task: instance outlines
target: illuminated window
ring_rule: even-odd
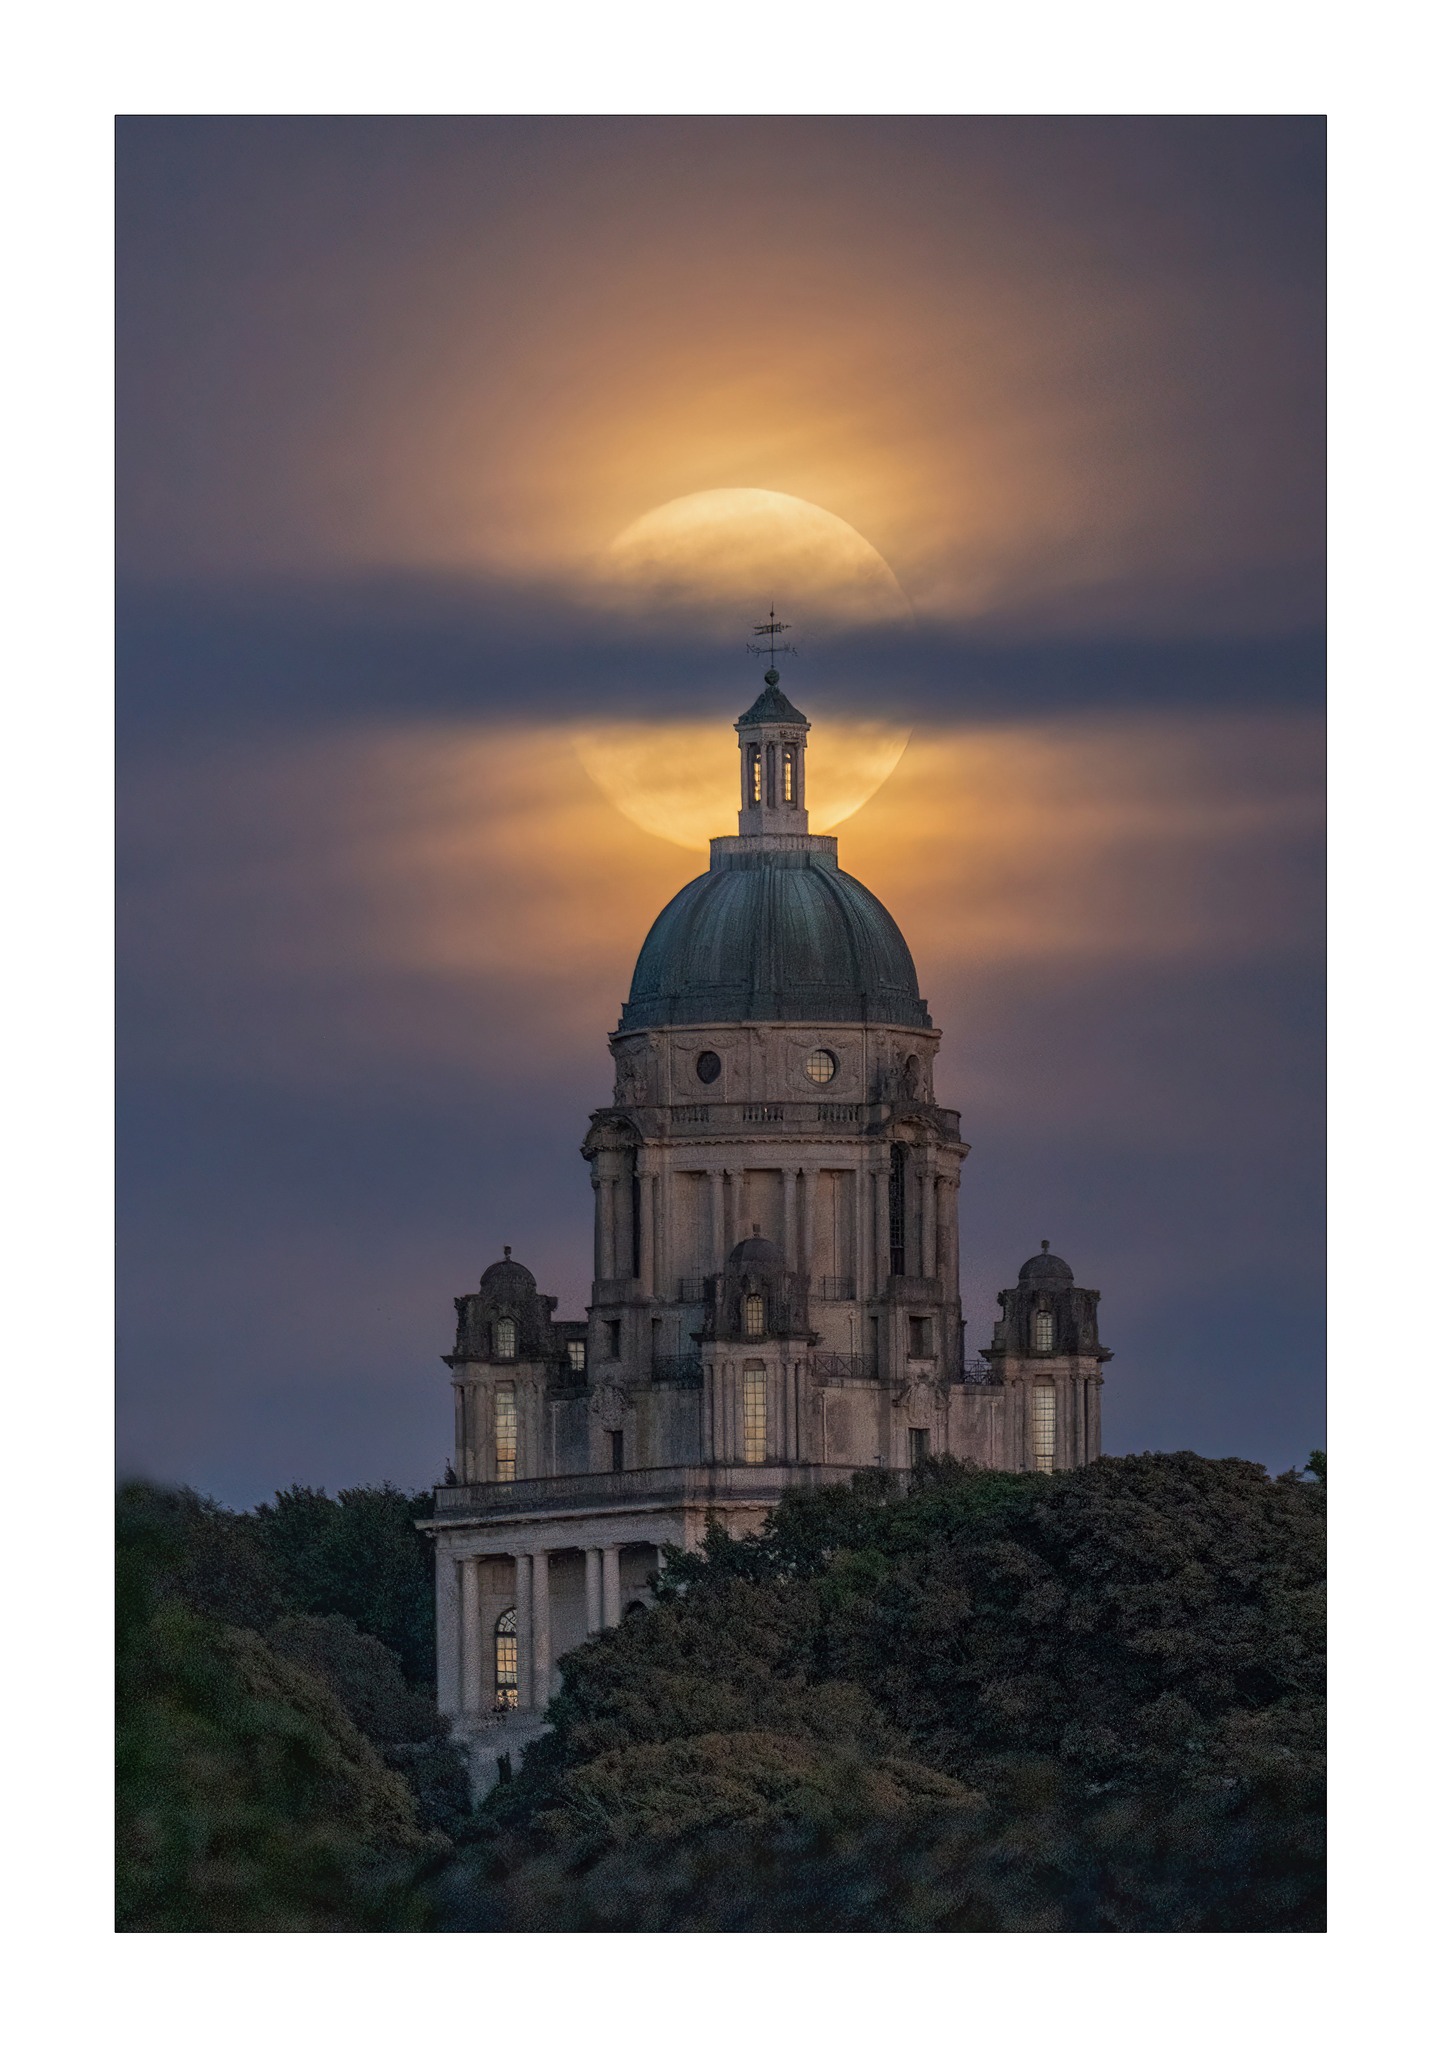
[[[1035,1312],[1033,1320],[1033,1349],[1040,1353],[1051,1353],[1054,1345],[1054,1321],[1051,1309],[1040,1309]]]
[[[890,1270],[893,1275],[905,1274],[905,1254],[906,1232],[905,1225],[907,1160],[905,1147],[899,1144],[891,1146],[891,1160],[888,1187],[888,1211]]]
[[[515,1323],[506,1317],[496,1323],[494,1333],[494,1356],[499,1359],[514,1359],[517,1354],[517,1332]]]
[[[831,1081],[837,1070],[837,1060],[830,1051],[823,1049],[816,1049],[809,1054],[806,1060],[806,1072],[809,1079],[816,1085],[825,1085]]]
[[[796,803],[795,773],[795,747],[788,746],[783,749],[783,801],[790,806]]]
[[[499,1710],[515,1710],[519,1705],[518,1673],[518,1646],[516,1612],[511,1607],[501,1615],[495,1626],[495,1704]]]
[[[721,1073],[722,1063],[718,1054],[713,1050],[708,1049],[701,1052],[697,1057],[695,1064],[695,1070],[699,1080],[704,1084],[709,1085],[715,1082]]]
[[[758,1338],[765,1335],[765,1304],[762,1296],[755,1294],[749,1294],[744,1298],[743,1315],[743,1334],[750,1338]]]
[[[517,1430],[517,1410],[515,1388],[510,1384],[497,1387],[495,1391],[495,1436],[496,1478],[502,1481],[512,1481],[516,1476]]]
[[[574,1339],[567,1341],[567,1352],[570,1365],[574,1372],[584,1372],[586,1364],[586,1346],[584,1340]]]
[[[915,1469],[924,1463],[930,1454],[930,1430],[926,1428],[911,1428],[909,1432],[910,1464]]]
[[[1056,1432],[1056,1390],[1052,1383],[1037,1383],[1032,1390],[1032,1440],[1033,1462],[1035,1469],[1050,1473],[1054,1467]]]
[[[746,1366],[743,1371],[743,1461],[748,1464],[760,1464],[766,1461],[766,1370],[760,1366]]]
[[[749,780],[750,802],[753,806],[761,804],[762,792],[762,774],[761,751],[759,747],[753,745],[749,750]]]

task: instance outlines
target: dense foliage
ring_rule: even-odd
[[[430,1575],[409,1520],[426,1505],[385,1489],[328,1499],[297,1488],[254,1516],[231,1516],[189,1494],[121,1493],[121,1924],[168,1927],[430,1927],[444,1929],[1309,1929],[1322,1926],[1325,1461],[1273,1481],[1258,1465],[1179,1454],[1112,1459],[1056,1477],[987,1473],[938,1462],[905,1488],[884,1475],[787,1498],[758,1535],[737,1541],[714,1529],[700,1555],[669,1555],[654,1607],[566,1656],[549,1732],[471,1819],[425,1683],[412,1683],[431,1612]]]
[[[400,1652],[416,1644],[429,1610],[430,1590],[408,1561],[425,1557],[409,1518],[426,1505],[388,1489],[358,1490],[334,1502],[299,1489],[254,1516],[237,1515],[190,1494],[131,1484],[119,1495],[117,1545],[118,1924],[123,1928],[162,1930],[345,1929],[421,1924],[413,1877],[468,1819],[468,1785],[427,1690],[407,1684]],[[387,1630],[387,1641],[356,1626],[355,1610]],[[366,1585],[366,1561],[379,1558],[378,1588]]]
[[[550,1734],[488,1806],[494,1839],[453,1865],[439,1893],[448,1924],[601,1927],[1212,1929],[1310,1928],[1322,1924],[1324,1486],[1291,1474],[1275,1482],[1258,1466],[1179,1455],[1125,1458],[1045,1479],[934,1466],[904,1495],[885,1480],[789,1498],[759,1536],[736,1542],[715,1533],[701,1557],[672,1557],[654,1610],[571,1655]]]

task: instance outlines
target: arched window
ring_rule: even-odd
[[[1050,1473],[1054,1466],[1056,1434],[1056,1388],[1051,1382],[1038,1382],[1032,1387],[1032,1448],[1034,1469]]]
[[[496,1322],[494,1330],[494,1354],[497,1359],[514,1359],[517,1354],[517,1330],[515,1322],[509,1318],[502,1318]]]
[[[797,800],[796,789],[796,748],[789,745],[783,748],[783,801],[788,805],[794,806]]]
[[[744,1297],[743,1310],[743,1332],[747,1338],[759,1338],[765,1335],[766,1322],[764,1298],[758,1294],[749,1294]]]
[[[761,750],[759,745],[753,745],[748,748],[749,764],[748,780],[750,805],[757,806],[762,802],[762,773]]]
[[[495,1625],[495,1704],[499,1711],[515,1710],[519,1704],[518,1673],[518,1644],[516,1612],[513,1606],[503,1612]]]
[[[629,1618],[635,1615],[647,1613],[646,1602],[639,1600],[632,1600],[625,1609],[625,1617]]]
[[[1052,1311],[1048,1308],[1041,1308],[1035,1311],[1033,1319],[1033,1349],[1039,1353],[1051,1353],[1054,1347],[1054,1320]]]
[[[766,1372],[764,1366],[746,1366],[743,1370],[743,1462],[755,1465],[764,1464],[766,1457]]]

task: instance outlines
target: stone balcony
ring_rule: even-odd
[[[482,1518],[502,1520],[512,1515],[648,1506],[726,1504],[774,1505],[785,1489],[847,1483],[858,1466],[776,1465],[695,1465],[560,1475],[437,1487],[435,1494],[435,1524]]]

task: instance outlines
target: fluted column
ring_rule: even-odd
[[[515,1560],[515,1605],[517,1636],[517,1679],[518,1705],[521,1710],[529,1709],[533,1703],[532,1675],[533,1663],[533,1626],[531,1557],[525,1553],[517,1553]]]
[[[453,1718],[460,1712],[460,1570],[453,1553],[437,1541],[435,1560],[435,1584],[437,1619],[437,1710],[442,1716]]]
[[[585,1584],[586,1630],[588,1636],[594,1636],[602,1627],[602,1551],[593,1547],[585,1549]]]
[[[604,1548],[602,1554],[602,1625],[608,1628],[616,1626],[620,1619],[620,1587],[619,1546],[611,1545]]]
[[[482,1653],[480,1622],[480,1558],[472,1556],[462,1560],[460,1570],[461,1700],[461,1711],[467,1715],[479,1714],[482,1703]]]
[[[533,1701],[537,1711],[543,1710],[549,1697],[551,1680],[550,1604],[549,1583],[549,1557],[547,1551],[539,1550],[532,1556]]]

